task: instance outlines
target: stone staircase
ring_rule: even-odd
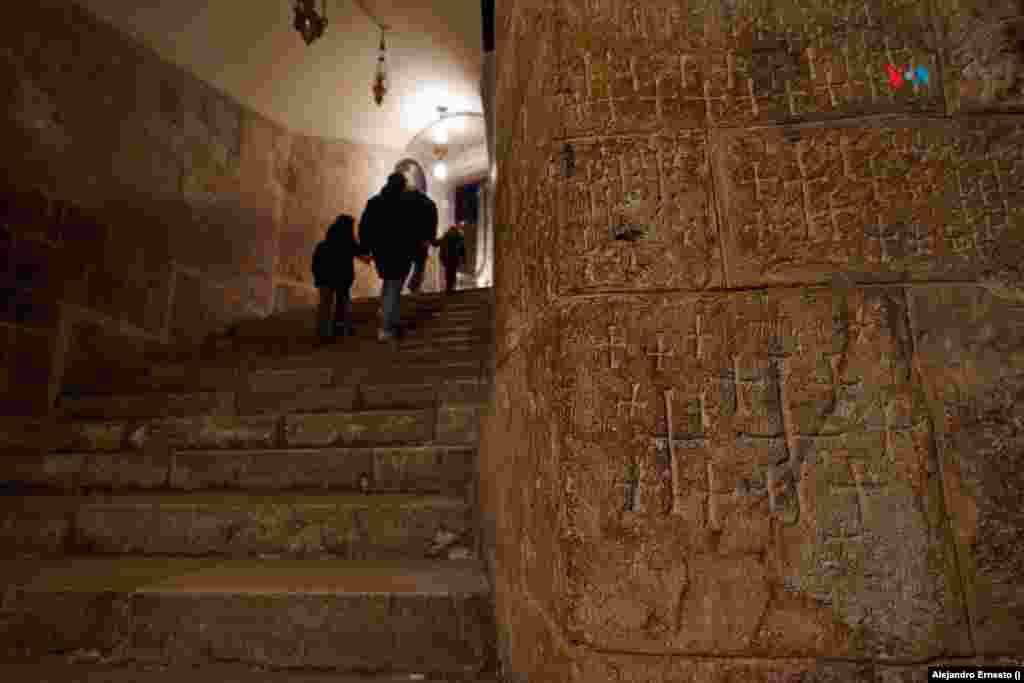
[[[397,349],[375,342],[377,301],[355,302],[356,337],[318,350],[313,345],[313,312],[306,310],[242,322],[198,347],[148,350],[144,363],[69,371],[56,415],[46,421],[33,448],[8,448],[0,462],[6,495],[0,496],[0,577],[4,596],[0,612],[0,676],[18,681],[168,681],[187,675],[206,681],[494,681],[494,629],[490,589],[478,557],[475,470],[479,412],[487,399],[492,371],[492,291],[468,290],[449,297],[428,294],[402,300],[404,339]]]

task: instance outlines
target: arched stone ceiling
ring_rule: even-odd
[[[166,59],[181,66],[255,110],[301,133],[401,148],[437,117],[436,106],[447,106],[450,111],[483,111],[479,91],[482,51],[480,2],[476,0],[362,0],[362,5],[387,27],[389,91],[379,109],[371,95],[380,31],[354,0],[326,0],[329,24],[324,36],[307,47],[292,25],[293,15],[289,0],[77,0],[96,15],[147,44]]]

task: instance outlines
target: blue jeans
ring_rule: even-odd
[[[382,329],[387,333],[397,334],[399,330],[400,312],[400,296],[404,283],[405,277],[398,279],[383,279],[381,290],[381,299]]]
[[[421,287],[425,272],[426,264],[429,254],[424,253],[417,256],[413,263],[413,269],[412,274],[408,281],[408,287],[411,292],[417,292]]]

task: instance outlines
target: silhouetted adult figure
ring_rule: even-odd
[[[465,263],[466,253],[462,222],[451,226],[441,239],[436,242],[440,247],[440,259],[444,269],[445,277],[445,293],[450,294],[454,293],[459,268]]]
[[[361,218],[359,228],[359,242],[372,253],[377,271],[382,280],[381,293],[381,326],[378,332],[378,340],[382,342],[396,340],[399,334],[399,318],[400,294],[413,262],[416,251],[417,236],[413,228],[415,221],[414,204],[404,199],[406,179],[401,173],[391,173],[380,193],[369,200]]]
[[[410,212],[415,218],[411,227],[417,235],[418,241],[414,261],[413,273],[409,280],[408,285],[410,292],[417,293],[421,287],[430,247],[437,237],[438,211],[435,202],[419,190],[411,179],[407,176],[405,199],[416,207]]]

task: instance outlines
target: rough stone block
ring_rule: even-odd
[[[133,649],[135,656],[144,661],[204,661],[211,657],[267,666],[315,668],[364,672],[414,671],[426,674],[474,674],[483,668],[491,655],[491,636],[484,631],[494,623],[486,616],[490,606],[478,583],[449,578],[448,572],[376,566],[308,568],[282,568],[273,562],[261,572],[253,569],[240,573],[229,564],[142,590],[136,604],[139,613],[151,613],[158,616],[137,624]]]
[[[73,515],[76,504],[75,499],[45,496],[26,496],[6,497],[0,498],[0,536],[3,540],[1,553],[6,557],[22,554],[58,554],[64,552],[73,527]]]
[[[77,397],[65,396],[60,403],[63,414],[78,418],[107,419],[202,415],[206,414],[229,415],[234,413],[234,394],[222,392],[218,393],[171,393],[151,392],[146,394],[85,396]]]
[[[993,655],[1018,651],[1024,646],[1024,593],[1021,588],[1024,569],[1014,540],[1024,531],[1024,514],[1019,503],[1024,480],[1024,307],[1019,292],[1012,298],[1013,291],[981,287],[949,286],[909,290],[917,361],[936,432],[945,503],[967,602],[972,636],[979,655]]]
[[[700,289],[722,285],[721,247],[711,192],[708,135],[703,131],[686,131],[675,134],[656,134],[636,139],[624,139],[612,136],[587,139],[575,145],[577,175],[535,187],[538,194],[529,222],[552,223],[560,234],[557,261],[551,265],[559,270],[557,281],[560,293],[607,289],[692,288]],[[550,151],[548,164],[557,165],[561,146]],[[533,259],[522,251],[523,269]],[[524,280],[541,276],[532,272]]]
[[[6,454],[0,460],[0,481],[18,482],[26,485],[69,490],[76,486],[87,455],[79,453],[19,452],[5,447]]]
[[[173,446],[189,449],[218,448],[266,448],[275,446],[277,441],[278,421],[277,416],[210,416],[202,417],[170,418],[151,426],[149,436],[165,435],[169,443]]]
[[[943,46],[946,59],[945,69],[942,75],[949,113],[965,112],[1024,111],[1024,92],[1021,88],[1024,66],[1021,61],[1022,49],[1020,40],[1024,35],[1024,21],[1019,4],[1012,0],[989,0],[985,2],[959,2],[955,0],[936,0],[935,9],[944,40]]]
[[[376,491],[464,493],[472,478],[473,472],[473,462],[476,452],[473,448],[427,447],[410,448],[373,448],[372,486]]]
[[[310,388],[328,385],[333,381],[333,370],[329,368],[296,368],[292,369],[262,370],[250,373],[248,377],[248,384],[251,391],[256,392],[295,392]]]
[[[888,0],[866,4],[842,2],[826,5],[810,0],[800,0],[776,8],[761,4],[723,5],[713,2],[693,2],[682,6],[652,2],[627,14],[626,6],[595,7],[573,12],[565,30],[581,39],[566,43],[546,64],[551,76],[536,76],[547,107],[558,112],[568,138],[598,134],[631,134],[657,129],[752,126],[796,120],[810,120],[879,113],[943,113],[935,35],[927,7],[911,0]],[[924,66],[931,73],[928,83],[891,87],[886,66],[891,62],[898,68]]]
[[[389,383],[365,384],[359,387],[359,397],[362,406],[369,409],[431,407],[437,401],[437,386],[429,381],[419,383]]]
[[[552,413],[567,441],[562,476],[573,480],[569,531],[581,538],[580,550],[569,550],[568,563],[579,568],[581,579],[570,579],[570,629],[605,648],[684,652],[781,653],[803,656],[900,652],[921,657],[969,649],[953,549],[942,530],[941,483],[934,458],[928,408],[916,388],[905,301],[901,288],[804,289],[729,294],[628,297],[570,305],[550,335],[567,330],[559,355],[535,353],[525,372],[532,381],[515,395],[529,419]],[[642,574],[630,573],[628,559],[643,548],[656,548]],[[783,628],[796,620],[808,625],[805,630]],[[697,596],[718,594],[723,598],[702,603]]]
[[[85,456],[77,478],[77,484],[83,487],[109,489],[161,488],[167,485],[171,466],[170,460],[166,454],[131,451],[110,453],[93,453]]]
[[[59,452],[66,452],[117,451],[123,447],[126,435],[127,425],[123,422],[73,422],[58,426],[57,433],[54,438],[54,448]]]
[[[359,490],[360,475],[373,472],[373,452],[369,449],[298,449],[255,451],[181,451],[175,454],[170,480],[171,487],[191,490],[217,488],[250,489],[329,488],[339,490]]]
[[[239,412],[246,414],[279,413],[308,413],[351,410],[355,407],[356,387],[312,387],[287,391],[272,391],[246,392],[239,396]]]
[[[858,281],[949,279],[966,280],[1003,267],[1000,252],[1016,252],[1018,226],[1024,211],[1024,128],[1018,120],[935,121],[887,120],[871,124],[856,122],[839,126],[792,129],[775,128],[723,133],[714,159],[723,179],[718,196],[723,219],[728,281],[731,286],[824,282],[841,272]]]
[[[439,389],[439,400],[443,403],[447,402],[460,403],[472,403],[485,401],[489,394],[489,387],[487,383],[479,379],[458,379],[442,383]]]
[[[474,444],[479,438],[479,408],[473,405],[449,403],[440,405],[438,412],[437,441],[441,443],[451,443]]]
[[[202,561],[161,558],[117,558],[74,557],[51,560],[5,560],[0,568],[9,589],[5,596],[5,618],[0,624],[0,638],[6,658],[27,657],[34,659],[43,654],[91,650],[109,652],[124,644],[131,634],[132,624],[131,594],[137,588],[148,583],[156,583],[176,573],[188,573],[202,566]]]
[[[321,447],[335,445],[380,444],[408,442],[413,443],[429,440],[432,435],[429,412],[422,410],[381,410],[347,413],[336,413],[293,415],[285,417],[285,439],[289,446]]]

